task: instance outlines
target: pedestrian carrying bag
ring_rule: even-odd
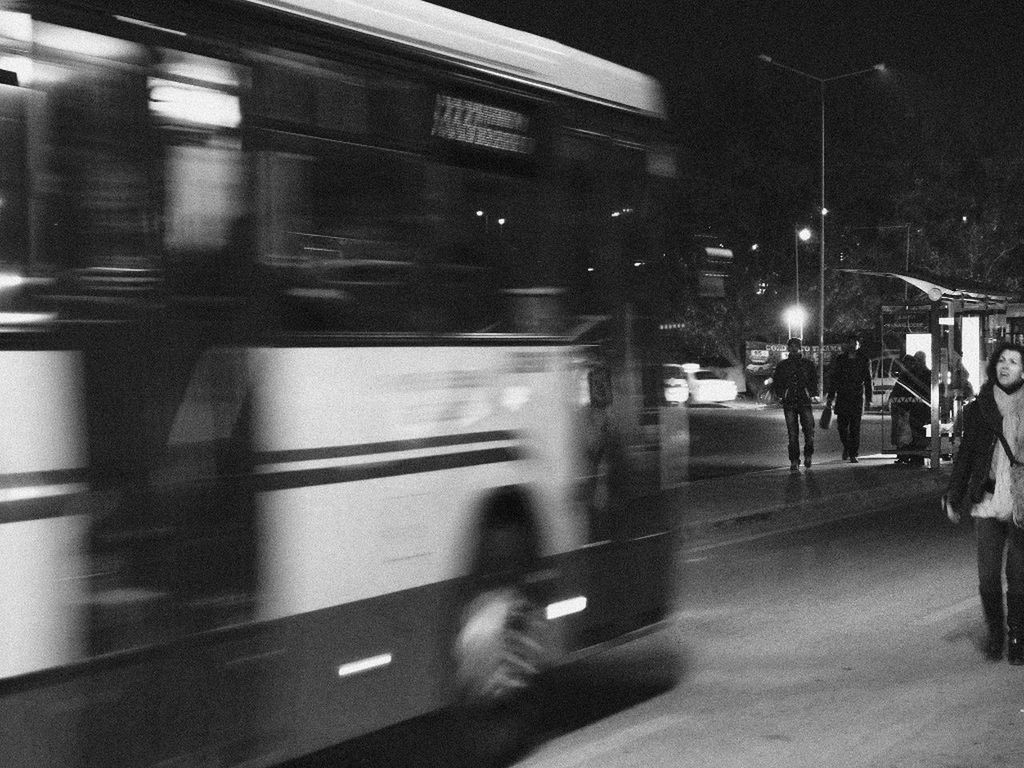
[[[1024,465],[1014,455],[1001,429],[997,435],[1010,462],[1010,488],[1012,503],[1012,521],[1016,527],[1024,529]]]
[[[828,430],[831,422],[833,411],[831,406],[826,405],[823,409],[820,416],[819,423],[820,428]]]

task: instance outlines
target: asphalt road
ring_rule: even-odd
[[[792,768],[995,768],[1021,765],[1024,752],[1024,669],[984,661],[977,646],[983,637],[970,530],[945,525],[930,506],[871,515],[824,527],[686,555],[681,608],[674,629],[664,637],[621,648],[579,673],[591,688],[571,695],[584,702],[601,697],[598,687],[621,692],[622,709],[553,737],[520,765],[531,768],[662,766]],[[630,696],[650,687],[664,665],[675,659],[682,668],[677,686],[636,702]]]
[[[624,768],[628,767],[761,768],[1019,768],[1024,747],[1024,668],[984,661],[977,646],[983,637],[970,529],[946,524],[930,506],[881,512],[809,530],[681,553],[678,612],[669,630],[600,655],[555,674],[541,711],[547,732],[539,746],[519,763],[524,768]],[[394,728],[317,758],[316,765],[438,768],[464,764],[443,715]]]
[[[787,435],[782,409],[777,407],[756,407],[740,401],[728,406],[687,406],[690,437],[690,456],[689,479],[696,480],[773,468],[788,466]],[[861,433],[861,456],[881,453],[888,443],[889,419],[878,413],[868,413],[863,417]],[[818,463],[841,461],[842,445],[833,419],[831,428],[826,430],[816,427],[814,461]],[[821,406],[814,406],[815,419],[820,415]]]

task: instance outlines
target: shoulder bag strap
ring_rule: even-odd
[[[1020,461],[1018,461],[1012,452],[1000,425],[998,432],[998,437],[1008,458],[1010,459],[1011,466],[1018,466],[1022,464]]]

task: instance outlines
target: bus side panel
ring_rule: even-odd
[[[452,685],[451,647],[460,611],[460,586],[468,575],[483,509],[494,489],[512,485],[527,489],[542,534],[542,554],[580,545],[564,505],[571,498],[573,463],[565,458],[569,436],[566,404],[575,383],[556,348],[477,346],[397,348],[292,348],[257,350],[257,476],[261,572],[258,617],[288,627],[290,655],[287,706],[297,710],[295,739],[300,751],[313,750],[436,708],[450,700]]]
[[[582,544],[583,525],[564,509],[572,498],[576,465],[567,460],[569,428],[565,415],[573,384],[554,349],[480,347],[261,350],[257,354],[256,448],[264,565],[262,619],[274,619],[464,575],[472,558],[467,551],[489,491],[512,483],[529,488],[542,533],[544,554],[570,550]]]
[[[31,672],[63,664],[80,657],[83,649],[84,575],[83,549],[87,520],[78,515],[50,517],[0,524],[0,612],[5,627],[0,634],[0,678]],[[58,515],[83,497],[78,495],[47,504],[50,513]]]
[[[49,671],[80,660],[84,651],[84,584],[88,497],[81,482],[86,453],[82,428],[80,355],[70,350],[47,349],[46,339],[30,334],[9,334],[2,341],[20,348],[0,350],[0,518],[0,739],[0,766],[78,766],[72,685],[64,681],[40,685],[20,683],[26,675],[46,675]]]
[[[307,753],[438,708],[451,701],[452,658],[450,644],[458,616],[458,582],[449,581],[291,617],[285,621],[291,649],[288,671],[288,687],[279,693],[292,711],[287,720],[294,728],[293,743],[299,753]]]
[[[551,596],[552,602],[586,597],[586,609],[554,620],[565,653],[571,655],[604,643],[614,642],[631,633],[645,630],[668,618],[672,607],[674,588],[672,580],[675,558],[674,536],[671,531],[624,542],[609,542],[556,557],[552,563],[560,575],[557,591]]]
[[[5,628],[0,634],[0,679],[64,664],[78,658],[82,651],[82,627],[80,608],[83,604],[84,535],[86,527],[82,518],[76,515],[83,497],[79,474],[86,461],[81,425],[80,358],[75,352],[51,350],[8,350],[0,352],[0,425],[0,560],[0,612]]]
[[[85,467],[86,452],[83,440],[81,366],[80,354],[64,350],[2,350],[0,354],[0,365],[4,373],[0,380],[0,414],[3,418],[4,429],[0,431],[0,476],[23,473],[49,472]]]

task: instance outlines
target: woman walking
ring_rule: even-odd
[[[988,630],[988,640],[985,651],[988,659],[997,660],[1002,657],[1008,627],[1009,635],[1008,661],[1014,665],[1024,665],[1024,530],[1018,529],[1011,520],[1013,504],[1010,492],[1010,461],[1006,447],[1016,456],[1024,456],[1024,346],[1001,342],[990,357],[986,368],[987,378],[978,397],[964,409],[964,437],[954,462],[947,493],[942,498],[943,507],[950,520],[957,522],[969,515],[975,519],[980,597]],[[1003,576],[1005,559],[1005,615]]]

